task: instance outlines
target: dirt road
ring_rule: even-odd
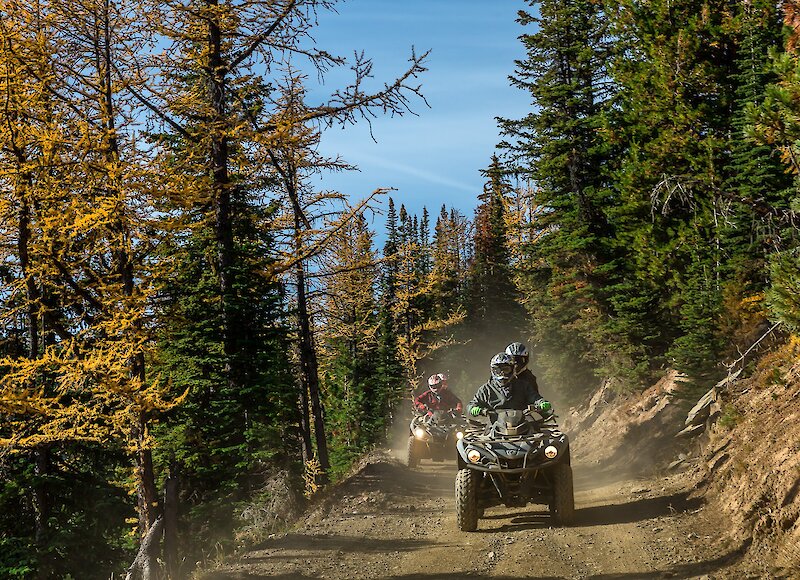
[[[716,540],[720,531],[699,501],[690,499],[680,477],[633,481],[616,481],[588,468],[575,465],[577,522],[572,528],[552,528],[544,505],[518,509],[494,508],[487,510],[477,532],[465,533],[456,529],[453,494],[455,464],[424,461],[418,469],[409,469],[388,457],[367,465],[339,489],[335,497],[311,515],[291,533],[275,536],[235,563],[201,577],[205,580],[326,578],[331,580],[384,578],[399,579],[452,580],[463,578],[505,578],[637,580],[663,578],[735,578],[723,568],[736,559]]]

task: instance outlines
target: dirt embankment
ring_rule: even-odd
[[[695,422],[697,430],[692,436],[679,438],[675,435],[685,428],[687,404],[675,397],[683,377],[672,370],[651,388],[640,394],[621,396],[606,384],[598,391],[586,407],[572,413],[566,427],[573,435],[575,454],[580,460],[616,471],[627,469],[633,475],[639,477],[649,473],[674,473],[676,478],[683,480],[691,498],[700,500],[719,517],[720,528],[711,536],[717,550],[739,555],[737,564],[727,572],[733,577],[774,578],[800,578],[800,361],[800,345],[794,342],[782,350],[766,356],[750,378],[724,380],[709,393],[711,405]],[[671,462],[679,460],[672,470],[665,469]]]
[[[800,345],[796,343],[763,359],[757,372],[750,378],[731,383],[720,395],[721,413],[708,434],[702,458],[696,469],[704,496],[730,522],[726,532],[732,540],[748,550],[742,570],[776,576],[784,570],[791,570],[794,578],[800,578],[800,359]]]
[[[611,382],[605,382],[585,407],[571,410],[563,425],[564,429],[571,437],[573,457],[584,463],[596,465],[600,469],[636,476],[656,472],[674,458],[681,443],[674,438],[686,415],[685,409],[676,400],[674,395],[680,387],[681,375],[675,371],[670,371],[657,383],[642,393],[619,395]]]

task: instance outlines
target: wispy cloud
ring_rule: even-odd
[[[440,185],[466,192],[475,195],[476,191],[475,186],[467,183],[454,180],[444,175],[425,170],[411,165],[385,159],[386,158],[361,153],[354,160],[362,171],[367,170],[367,165],[378,168],[391,170],[395,172],[414,177],[423,181]]]

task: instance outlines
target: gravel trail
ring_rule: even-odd
[[[691,499],[684,479],[679,476],[642,480],[617,480],[582,465],[574,465],[576,488],[576,524],[568,528],[553,528],[544,505],[518,509],[494,508],[487,510],[475,533],[460,532],[455,524],[454,501],[455,462],[423,462],[419,468],[410,470],[388,456],[369,464],[337,489],[334,496],[314,511],[290,533],[275,536],[225,567],[201,576],[202,580],[279,579],[323,578],[332,580],[393,579],[456,580],[460,578],[638,580],[665,578],[736,578],[724,570],[737,559],[718,539],[719,525],[698,500]]]

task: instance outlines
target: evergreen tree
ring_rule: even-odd
[[[427,208],[423,206],[423,211],[419,226],[420,263],[419,268],[422,275],[426,275],[430,274],[432,265],[431,249],[430,218]]]
[[[376,377],[374,378],[384,392],[393,393],[392,405],[398,400],[398,393],[405,393],[404,385],[405,379],[402,366],[399,359],[397,340],[397,326],[395,318],[397,299],[396,293],[397,287],[399,231],[398,233],[397,213],[393,199],[389,197],[386,218],[386,235],[378,277],[379,281],[378,296],[378,315]]]
[[[800,262],[797,250],[781,254],[776,254],[773,258],[771,264],[771,286],[768,292],[767,299],[768,305],[779,321],[783,323],[796,335],[800,334]]]
[[[333,454],[332,464],[337,471],[348,467],[351,461],[383,435],[391,408],[393,390],[380,375],[378,369],[378,345],[376,339],[379,327],[375,290],[377,266],[373,245],[373,236],[362,214],[349,221],[335,236],[326,254],[324,275],[325,315],[324,324],[320,325],[321,362],[327,426],[331,433]]]
[[[506,216],[506,207],[511,187],[505,179],[498,158],[494,157],[490,166],[485,173],[488,179],[483,192],[479,197],[480,203],[476,210],[473,237],[474,256],[469,267],[466,304],[468,316],[467,322],[479,332],[487,331],[491,328],[504,328],[503,333],[508,333],[508,329],[520,326],[522,312],[517,301],[517,292],[513,282],[511,273]]]
[[[622,257],[621,268],[609,293],[618,327],[633,347],[634,361],[649,360],[653,366],[665,355],[670,363],[699,376],[713,369],[720,354],[717,333],[721,311],[723,247],[720,224],[724,207],[723,193],[734,99],[734,59],[736,47],[726,3],[710,7],[708,3],[689,0],[682,2],[655,2],[642,9],[625,2],[615,3],[612,18],[620,43],[611,72],[620,89],[607,129],[609,140],[619,148],[619,166],[614,173],[614,205],[610,214],[616,226],[615,250]],[[695,352],[702,344],[703,356]]]
[[[462,300],[463,282],[463,273],[467,270],[459,251],[461,245],[469,242],[463,238],[466,233],[456,219],[457,213],[449,214],[443,204],[435,225],[432,248],[432,272],[434,283],[430,296],[433,312],[439,316],[456,309]]]
[[[603,4],[584,0],[545,0],[529,2],[537,13],[520,12],[519,22],[525,26],[536,26],[536,31],[521,35],[527,58],[518,62],[512,84],[532,96],[533,111],[521,120],[501,120],[501,127],[509,140],[500,145],[507,150],[513,169],[533,182],[534,205],[544,209],[536,218],[536,229],[542,233],[534,243],[527,245],[518,265],[524,273],[520,288],[533,322],[532,334],[541,351],[537,357],[551,376],[566,388],[586,388],[592,367],[584,361],[602,358],[592,347],[606,343],[596,339],[605,320],[607,307],[598,288],[609,275],[605,270],[611,262],[606,241],[612,230],[604,211],[607,204],[607,159],[599,132],[607,105],[609,76],[606,66],[608,54],[606,23]]]
[[[436,292],[442,283],[443,264],[438,261],[437,251],[430,242],[428,209],[423,209],[423,218],[410,214],[402,204],[395,221],[394,203],[390,202],[387,224],[388,235],[384,250],[382,279],[380,294],[380,315],[381,321],[379,334],[383,353],[395,352],[384,359],[390,364],[384,365],[384,372],[390,377],[402,376],[406,380],[407,393],[413,392],[420,377],[420,363],[430,357],[432,353],[452,343],[452,328],[462,319],[463,315],[455,295],[449,307],[439,301],[440,295]]]
[[[779,54],[783,48],[782,15],[778,5],[768,2],[752,2],[738,5],[732,20],[737,40],[737,49],[733,78],[735,85],[730,155],[725,171],[726,177],[723,194],[726,203],[720,220],[721,274],[723,278],[724,310],[722,317],[726,322],[721,335],[729,345],[727,353],[735,358],[750,346],[747,342],[759,320],[752,317],[750,304],[755,300],[760,301],[769,278],[768,257],[775,249],[773,241],[785,236],[786,224],[776,219],[776,212],[786,212],[792,193],[792,177],[784,168],[771,146],[754,141],[749,133],[750,111],[757,110],[764,101],[767,86],[777,80],[770,66],[770,55]]]
[[[263,229],[268,222],[260,207],[240,198],[237,202],[235,246],[238,266],[233,274],[238,294],[232,305],[240,326],[235,355],[241,358],[237,388],[231,390],[225,376],[222,326],[217,310],[208,307],[218,300],[218,287],[213,268],[213,233],[203,224],[198,224],[189,237],[180,237],[164,247],[172,272],[161,288],[159,346],[155,369],[171,379],[174,389],[189,393],[183,405],[171,413],[156,434],[160,443],[156,459],[161,471],[181,480],[181,516],[190,524],[192,543],[217,541],[234,525],[236,503],[246,498],[260,482],[259,475],[267,465],[284,463],[298,453],[297,439],[287,435],[285,426],[297,423],[296,392],[287,355],[289,349],[284,298],[281,286],[263,275],[272,265],[275,252],[271,231]],[[212,512],[217,523],[212,536],[204,537],[205,521]]]
[[[798,40],[797,25],[799,13],[795,2],[783,4],[785,10],[784,21],[789,32],[785,52],[772,50],[765,78],[773,77],[773,83],[765,87],[762,100],[754,99],[747,108],[746,120],[753,124],[746,128],[748,136],[759,145],[766,146],[779,157],[786,170],[794,179],[793,187],[781,189],[782,181],[758,198],[750,200],[755,216],[754,227],[759,227],[757,240],[762,242],[769,253],[769,270],[770,278],[766,294],[766,301],[772,314],[796,334],[800,310],[797,304],[797,281],[800,276],[800,267],[796,258],[800,240],[797,234],[797,213],[800,208],[800,198],[797,187],[797,177],[800,172],[798,141],[800,134],[800,57],[797,52]],[[757,40],[766,35],[768,43],[772,37],[757,28],[751,33]],[[764,14],[771,20],[773,13],[770,8]],[[759,23],[757,11],[751,20]],[[755,66],[754,73],[763,72]],[[760,259],[761,252],[755,255]]]

